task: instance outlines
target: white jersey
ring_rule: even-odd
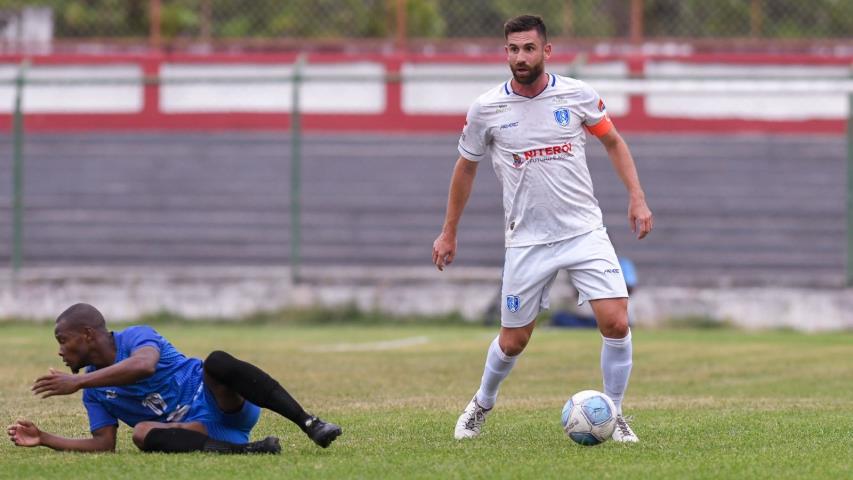
[[[585,156],[585,128],[597,136],[607,133],[612,126],[599,95],[586,83],[571,78],[547,74],[548,82],[542,93],[530,98],[514,93],[509,81],[483,94],[470,107],[458,148],[460,155],[473,162],[490,157],[497,176],[502,185],[505,220],[505,247],[517,247],[551,243],[584,234],[602,226],[602,215],[593,191],[593,187]]]

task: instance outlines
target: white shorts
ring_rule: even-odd
[[[603,226],[593,231],[555,243],[522,247],[512,247],[506,249],[501,295],[502,303],[501,326],[511,328],[523,327],[533,321],[538,313],[549,306],[549,290],[560,269],[565,269],[568,273],[572,283],[579,293],[579,304],[589,300],[608,298],[628,298],[628,293],[616,254]]]

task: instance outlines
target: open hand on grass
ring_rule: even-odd
[[[24,419],[19,419],[14,424],[7,426],[7,434],[9,435],[10,439],[16,446],[31,447],[38,446],[41,444],[40,437],[41,432],[32,422]]]

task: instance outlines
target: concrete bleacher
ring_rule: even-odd
[[[100,265],[288,265],[290,252],[290,141],[287,133],[127,133],[29,134],[25,144],[25,266]],[[839,286],[843,284],[846,237],[845,205],[846,193],[845,138],[838,136],[790,135],[659,135],[626,135],[635,157],[650,206],[656,215],[654,233],[643,242],[632,239],[626,221],[627,196],[602,148],[592,139],[587,152],[597,194],[618,251],[636,261],[643,284],[665,286]],[[452,168],[456,157],[456,135],[396,135],[312,134],[304,136],[302,172],[302,249],[304,265],[430,266],[432,242],[441,227]],[[498,184],[490,165],[482,165],[461,227],[456,267],[500,267],[503,259],[502,211]],[[0,260],[8,264],[11,248],[11,155],[0,155]],[[11,154],[10,137],[0,137],[0,147]]]

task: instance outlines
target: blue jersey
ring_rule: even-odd
[[[128,385],[88,388],[84,389],[83,402],[87,410],[92,432],[109,425],[118,425],[118,419],[132,427],[140,421],[175,422],[183,420],[193,403],[203,392],[203,372],[201,359],[187,357],[175,348],[152,328],[148,326],[133,326],[121,331],[113,333],[116,349],[115,364],[130,357],[133,352],[142,347],[153,347],[159,351],[160,357],[153,375]],[[88,366],[87,373],[96,370],[93,366]]]

